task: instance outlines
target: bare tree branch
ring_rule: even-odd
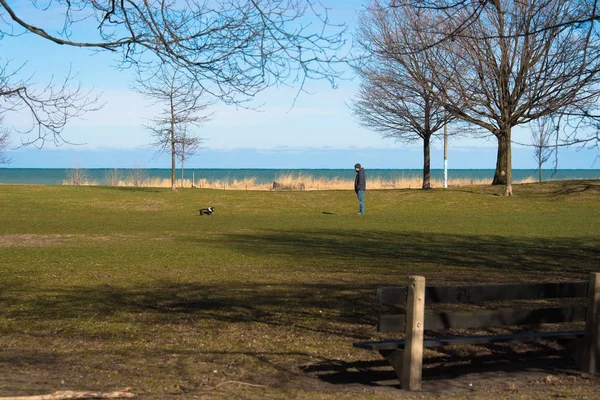
[[[15,23],[19,25],[26,30],[43,38],[51,41],[57,44],[78,47],[83,47],[100,48],[114,51],[123,46],[124,45],[134,43],[134,40],[130,39],[125,39],[114,41],[92,42],[80,42],[66,39],[53,35],[49,34],[43,29],[28,23],[19,17],[12,7],[11,8],[6,0],[0,0],[0,10],[4,9]],[[67,32],[68,28],[73,21],[72,18],[72,5],[70,0],[65,0],[67,10],[65,20],[65,27],[62,32]],[[77,11],[81,11],[84,9],[82,8]]]
[[[196,78],[205,91],[228,103],[239,103],[249,100],[265,88],[284,82],[298,82],[301,91],[306,79],[327,79],[333,83],[341,74],[335,67],[343,61],[337,54],[345,45],[345,26],[330,23],[327,8],[322,6],[320,0],[288,0],[282,1],[260,0],[229,0],[217,1],[195,0],[48,0],[44,9],[35,2],[29,7],[37,7],[38,12],[50,12],[60,9],[65,15],[63,30],[56,35],[50,34],[48,29],[30,23],[4,0],[0,0],[0,13],[4,11],[8,15],[7,22],[14,31],[16,27],[58,44],[122,52],[121,66],[125,68],[132,65],[142,68],[158,60],[171,63]],[[75,40],[75,32],[82,32],[94,21],[97,28],[96,41]]]
[[[45,86],[38,85],[30,79],[23,79],[18,76],[22,68],[11,70],[7,61],[0,68],[0,115],[16,114],[29,116],[29,122],[10,127],[10,131],[21,134],[21,144],[42,147],[46,141],[52,140],[57,146],[67,142],[62,136],[63,129],[70,120],[81,117],[88,112],[98,110],[103,106],[99,101],[99,96],[83,89],[80,84],[73,86],[72,82],[76,77],[69,72],[65,80],[55,85],[52,80]]]

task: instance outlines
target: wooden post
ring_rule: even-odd
[[[582,371],[592,374],[600,373],[600,273],[590,273],[588,307],[587,311],[585,332],[583,358],[582,363]]]
[[[407,301],[404,358],[403,362],[401,384],[402,388],[408,390],[419,390],[421,387],[422,369],[423,345],[424,319],[425,291],[425,278],[420,276],[411,276],[409,280]]]

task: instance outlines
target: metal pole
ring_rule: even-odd
[[[448,140],[447,121],[444,126],[444,188],[448,188]]]

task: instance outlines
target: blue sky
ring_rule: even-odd
[[[212,108],[214,119],[197,129],[197,135],[205,139],[204,148],[197,156],[189,160],[188,166],[198,168],[345,168],[359,162],[372,168],[422,168],[422,153],[419,145],[406,145],[383,139],[376,133],[360,127],[347,107],[357,89],[357,82],[349,73],[346,80],[340,80],[335,90],[325,81],[308,82],[305,88],[309,93],[303,93],[294,102],[298,87],[270,88],[257,97],[255,105],[261,105],[259,112],[216,103]],[[148,145],[152,140],[142,125],[159,110],[149,101],[130,89],[133,79],[131,71],[118,71],[115,57],[108,53],[93,53],[83,49],[59,46],[30,34],[17,37],[4,37],[0,42],[3,58],[10,58],[13,69],[26,62],[21,73],[25,76],[31,75],[36,82],[45,83],[54,76],[56,80],[63,79],[70,67],[84,87],[102,95],[104,109],[86,115],[84,119],[72,121],[64,132],[64,139],[78,145],[63,145],[57,149],[47,143],[42,149],[17,148],[21,138],[14,136],[8,155],[14,161],[7,167],[18,168],[87,167],[140,167],[169,168],[168,157],[153,158],[154,150]],[[450,142],[449,164],[451,168],[493,168],[495,164],[495,139],[455,139]],[[597,151],[578,150],[560,150],[559,168],[600,168]],[[333,8],[330,14],[334,22],[346,22],[351,30],[364,1],[359,0],[330,0],[324,2]],[[515,146],[513,168],[535,168],[531,149]],[[29,14],[35,21],[43,18],[43,27],[58,29],[62,20],[59,14]],[[434,143],[432,166],[437,169],[443,166],[441,143]],[[23,124],[24,115],[7,115],[4,123]],[[522,142],[530,141],[527,132],[517,132],[516,139]],[[11,1],[24,7],[29,2]]]

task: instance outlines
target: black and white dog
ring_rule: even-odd
[[[209,207],[207,208],[203,208],[199,210],[201,216],[204,215],[210,215],[214,212],[215,208],[213,207]]]

